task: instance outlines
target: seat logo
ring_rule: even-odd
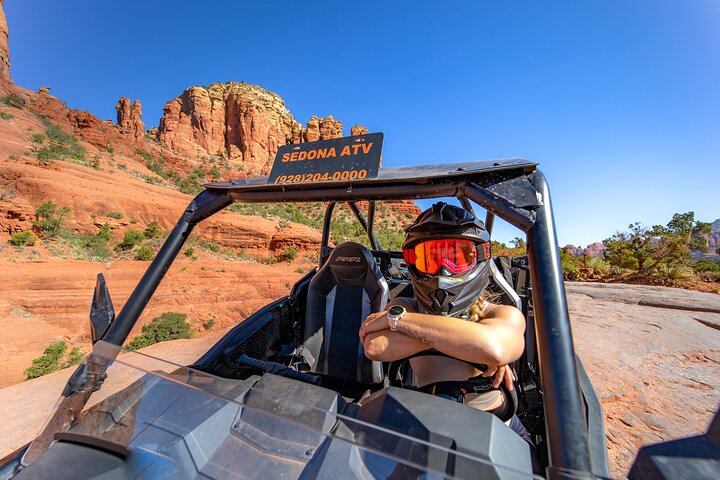
[[[361,263],[361,257],[337,256],[335,260],[338,262]]]

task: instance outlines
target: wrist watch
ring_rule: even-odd
[[[407,311],[403,306],[395,305],[389,308],[387,312],[387,317],[389,325],[390,331],[397,331],[399,321],[406,315]]]

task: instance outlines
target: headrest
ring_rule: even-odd
[[[375,268],[377,268],[371,252],[365,247],[359,244],[352,242],[346,242],[334,248],[325,266],[329,268],[336,282],[339,283],[363,285],[365,281],[365,276],[371,264]]]

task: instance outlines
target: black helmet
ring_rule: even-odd
[[[469,271],[454,274],[445,267],[440,268],[434,275],[420,272],[413,263],[408,262],[408,268],[414,289],[415,295],[422,310],[429,314],[455,316],[463,313],[475,302],[479,295],[487,287],[490,264],[490,236],[483,223],[463,208],[440,202],[420,214],[414,223],[406,228],[406,239],[402,247],[404,252],[413,248],[418,244],[429,240],[444,239],[465,239],[474,242],[478,253],[477,264]]]

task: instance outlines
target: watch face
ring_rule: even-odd
[[[388,311],[389,314],[396,316],[401,314],[404,312],[404,308],[400,306],[396,305],[394,306],[392,306]]]

